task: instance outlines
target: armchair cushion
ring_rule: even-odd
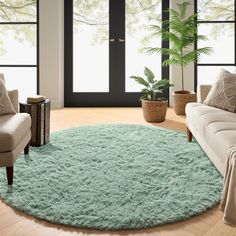
[[[30,131],[31,123],[31,119],[29,114],[23,113],[16,113],[18,114],[10,115],[0,116],[0,152],[8,152],[14,150],[16,146],[20,143],[22,138]]]
[[[16,112],[12,104],[5,87],[3,80],[0,79],[0,115],[11,114],[15,114]]]

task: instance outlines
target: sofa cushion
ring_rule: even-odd
[[[31,124],[31,119],[29,114],[23,113],[16,113],[18,114],[0,116],[0,152],[7,152],[13,150],[18,144],[25,135],[30,130]]]
[[[186,113],[188,122],[195,128],[195,130],[206,142],[222,159],[227,159],[229,152],[232,147],[236,146],[236,114],[202,104],[198,103],[189,103],[186,107]]]
[[[203,103],[209,106],[213,106],[214,107],[223,109],[231,112],[235,112],[236,114],[236,74],[234,74],[222,69],[216,81],[213,85],[208,95]]]
[[[12,104],[5,87],[3,80],[0,79],[0,115],[10,114],[14,114],[17,112],[14,109],[13,104]]]

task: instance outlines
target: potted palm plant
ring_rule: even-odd
[[[195,49],[192,49],[196,41],[207,40],[206,36],[197,34],[197,19],[198,15],[197,13],[187,17],[187,7],[191,4],[187,1],[176,5],[178,6],[178,10],[170,9],[167,10],[170,16],[170,20],[162,21],[162,28],[158,25],[151,25],[149,28],[153,33],[154,36],[162,37],[162,41],[170,41],[171,45],[171,48],[167,48],[151,47],[145,48],[146,52],[151,54],[156,53],[160,53],[169,57],[163,61],[163,66],[174,65],[179,65],[181,68],[181,83],[182,87],[181,91],[176,91],[172,93],[173,106],[176,114],[181,115],[185,115],[185,107],[188,102],[195,102],[197,98],[196,93],[192,91],[186,91],[185,88],[184,67],[192,62],[196,62],[200,55],[204,54],[208,55],[212,52],[212,48],[208,47],[204,47]]]
[[[159,80],[155,80],[155,77],[153,73],[149,68],[145,67],[144,74],[147,78],[145,79],[139,76],[131,76],[130,78],[134,79],[136,82],[144,86],[144,87],[141,91],[143,94],[140,99],[142,106],[144,118],[147,122],[161,122],[165,120],[168,103],[168,102],[166,98],[159,98],[158,94],[161,94],[167,89],[172,86],[174,86],[167,79]]]

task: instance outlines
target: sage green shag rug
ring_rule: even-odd
[[[195,141],[187,144],[185,134],[150,126],[132,125],[101,125],[97,126],[84,126],[53,133],[50,144],[37,148],[31,147],[30,156],[20,156],[15,165],[15,175],[13,188],[6,185],[5,167],[0,169],[0,195],[6,203],[35,217],[56,223],[85,228],[102,229],[140,229],[183,220],[199,214],[216,205],[219,201],[223,182],[221,176]]]

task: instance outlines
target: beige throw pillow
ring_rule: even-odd
[[[0,115],[13,114],[15,114],[16,113],[6,90],[3,80],[0,79]]]
[[[3,80],[4,84],[5,82],[4,74],[0,73],[0,80]]]
[[[203,103],[207,105],[225,110],[236,113],[236,74],[234,74],[222,69],[219,74],[217,79],[213,85],[208,95]]]

